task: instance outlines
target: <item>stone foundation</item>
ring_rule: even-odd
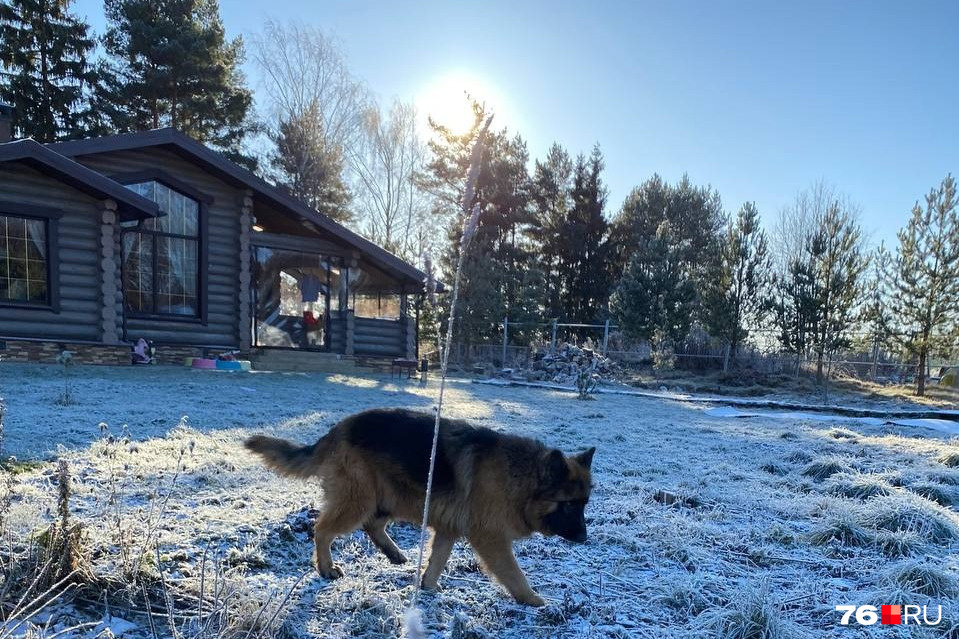
[[[132,364],[132,345],[128,344],[113,345],[13,339],[0,339],[0,363],[6,362],[57,363],[57,359],[62,351],[67,350],[72,352],[74,364],[128,366]],[[214,357],[225,349],[210,349],[198,347],[166,345],[155,342],[155,355],[156,363],[162,365],[183,365],[185,358]]]
[[[116,365],[121,366],[130,365],[132,349],[129,345],[112,345],[82,344],[66,342],[56,342],[0,339],[0,361],[17,362],[56,363],[61,351],[70,350],[75,364],[104,365]]]
[[[206,356],[208,349],[188,346],[176,346],[154,343],[156,363],[160,365],[183,365],[185,357],[200,358]]]

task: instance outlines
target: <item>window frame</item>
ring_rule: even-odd
[[[59,222],[64,214],[63,210],[23,203],[6,201],[0,201],[0,216],[43,221],[45,226],[46,274],[47,300],[43,302],[35,302],[0,299],[0,307],[50,311],[54,313],[59,313],[61,308],[60,301],[59,278]]]
[[[206,326],[208,322],[208,302],[207,298],[208,284],[208,209],[215,199],[159,169],[150,169],[109,176],[115,181],[125,186],[140,183],[154,181],[196,202],[198,206],[197,235],[193,236],[146,229],[141,229],[142,221],[138,221],[135,227],[125,227],[120,224],[121,234],[120,241],[121,291],[125,280],[123,246],[123,236],[129,233],[136,233],[142,236],[150,236],[153,248],[151,269],[153,282],[151,312],[138,311],[128,307],[124,296],[123,306],[125,315],[129,318],[200,324]],[[158,273],[157,237],[192,240],[197,242],[197,312],[191,315],[157,312],[158,293],[157,289]]]

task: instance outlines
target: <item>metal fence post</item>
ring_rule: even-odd
[[[505,317],[503,323],[503,334],[502,357],[502,362],[501,367],[506,369],[507,365],[506,359],[507,357],[508,333],[508,325],[509,327],[508,317]]]
[[[606,319],[604,325],[604,331],[602,347],[602,353],[605,358],[607,353],[609,333],[610,323],[609,319]]]
[[[551,354],[555,354],[556,346],[557,325],[557,321],[555,318],[552,323],[551,345],[550,350]]]

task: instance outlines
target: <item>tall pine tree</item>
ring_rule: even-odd
[[[327,148],[318,106],[313,104],[301,115],[289,117],[280,121],[277,133],[272,137],[277,149],[271,158],[271,165],[277,174],[277,182],[295,197],[338,222],[345,222],[351,217],[347,207],[350,195],[342,180],[343,161],[338,149]]]
[[[636,246],[629,264],[610,299],[611,311],[626,334],[632,337],[651,340],[657,334],[676,342],[681,341],[687,334],[691,325],[696,296],[695,283],[686,269],[677,237],[668,221],[663,221],[652,238],[646,239]]]
[[[509,137],[506,131],[489,133],[474,200],[481,210],[477,230],[464,262],[461,279],[457,321],[462,321],[463,334],[476,341],[499,339],[498,323],[504,315],[515,321],[521,316],[529,316],[533,309],[539,307],[542,291],[533,285],[542,278],[524,276],[526,271],[537,266],[528,233],[533,218],[530,205],[530,180],[527,168],[528,154],[525,143],[520,136]],[[484,115],[481,107],[476,105],[477,125],[472,132],[460,136],[432,121],[433,137],[429,143],[431,158],[420,184],[437,197],[437,214],[449,219],[448,246],[441,259],[442,271],[449,277],[458,258],[463,216],[458,214],[469,158],[470,143]]]
[[[898,232],[899,244],[894,262],[888,265],[884,278],[892,293],[890,303],[891,317],[897,318],[899,325],[899,338],[907,351],[918,358],[917,395],[924,396],[926,369],[930,355],[943,346],[959,327],[959,218],[955,179],[950,175],[927,195],[925,208],[916,203],[907,226]]]
[[[97,90],[96,105],[105,129],[124,132],[171,126],[202,142],[218,147],[234,159],[243,159],[238,148],[249,128],[248,115],[252,102],[252,94],[245,86],[239,67],[243,57],[243,44],[240,38],[226,40],[217,0],[106,0],[105,6],[108,28],[103,41],[109,59],[102,69],[103,79]]]
[[[543,304],[546,317],[562,319],[568,318],[563,306],[565,284],[561,273],[569,268],[564,266],[564,259],[569,260],[564,249],[569,243],[565,227],[571,210],[570,192],[572,188],[573,162],[564,148],[554,143],[543,161],[536,160],[532,184],[532,201],[534,209],[534,222],[530,230],[531,238],[538,248],[544,283],[544,295]]]
[[[632,260],[635,251],[656,235],[663,222],[667,222],[670,229],[669,237],[676,242],[674,259],[679,261],[679,267],[694,284],[695,299],[689,309],[693,320],[706,321],[708,314],[705,295],[717,287],[724,225],[726,221],[719,193],[710,187],[696,187],[685,175],[677,185],[670,185],[656,174],[631,192],[610,225],[611,244],[616,249],[611,261],[612,276],[616,278],[622,276]]]
[[[95,82],[96,74],[89,61],[95,45],[88,25],[71,14],[69,0],[10,0],[0,3],[0,100],[14,106],[13,130],[16,137],[31,137],[41,142],[52,142],[83,137],[86,131],[84,122],[86,91]]]
[[[560,252],[561,271],[565,285],[565,310],[568,318],[576,322],[590,322],[605,316],[607,312],[608,299],[611,289],[607,256],[608,250],[608,224],[604,216],[607,193],[601,175],[604,168],[604,160],[597,144],[588,159],[581,155],[577,159],[574,170],[572,188],[570,194],[571,208],[565,222]]]
[[[712,334],[724,337],[729,342],[731,358],[735,359],[741,345],[749,335],[750,328],[758,326],[769,309],[768,288],[771,281],[771,264],[766,236],[760,225],[758,210],[753,202],[747,202],[741,208],[735,220],[730,224],[721,249],[720,272],[717,284],[705,301],[709,328]]]

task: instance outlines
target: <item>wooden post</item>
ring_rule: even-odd
[[[355,323],[354,312],[350,310],[343,311],[346,322],[345,347],[345,355],[350,356],[354,356],[354,341]]]
[[[555,354],[556,347],[557,325],[557,320],[554,319],[552,323],[551,345],[550,350],[551,354]]]
[[[728,372],[730,355],[731,346],[729,341],[726,341],[724,351],[724,355],[723,372],[726,373]]]
[[[879,345],[879,337],[877,334],[874,338],[873,356],[872,369],[872,380],[874,383],[878,375],[878,367]]]
[[[609,333],[610,323],[609,319],[606,319],[604,325],[604,331],[602,347],[602,353],[605,358],[607,353]]]
[[[253,220],[253,191],[244,189],[239,196],[240,201],[239,270],[238,280],[239,288],[239,304],[237,318],[237,326],[240,350],[245,352],[251,349],[253,341],[253,326],[252,319],[253,311],[251,263],[252,258],[251,239]]]
[[[117,205],[112,199],[100,201],[100,264],[101,306],[100,331],[102,341],[107,344],[116,344],[120,342],[118,314],[117,305],[118,293],[121,289],[122,283],[117,273],[117,268],[120,258],[116,250],[117,240],[119,233],[117,210]]]
[[[508,335],[509,326],[508,317],[505,317],[503,324],[503,339],[501,364],[501,368],[506,368],[507,366],[506,361],[507,357]]]

